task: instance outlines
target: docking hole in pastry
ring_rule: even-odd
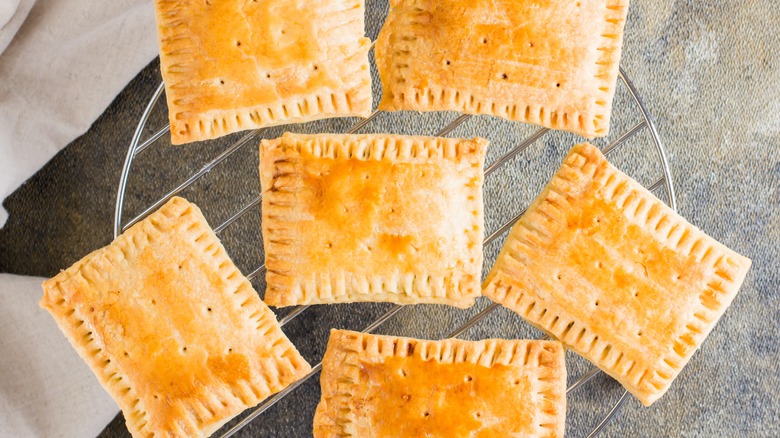
[[[122,410],[129,430],[135,437],[168,436],[209,436],[236,415],[289,385],[310,371],[310,367],[282,332],[273,313],[260,299],[248,280],[238,271],[197,207],[177,196],[145,219],[127,230],[108,246],[94,252],[43,284],[44,295],[40,305],[51,313],[60,328]]]
[[[467,341],[455,339],[433,341],[333,330],[323,360],[321,380],[322,397],[315,414],[313,429],[315,438],[344,437],[462,437],[471,436],[510,437],[562,437],[564,433],[566,408],[566,373],[563,344],[555,341],[521,340],[497,340]]]
[[[616,85],[628,0],[553,0],[541,2],[530,0],[390,0],[390,13],[377,39],[376,58],[383,89],[379,109],[428,111],[449,110],[472,114],[486,114],[577,133],[589,138],[608,135],[612,101]]]
[[[358,0],[271,0],[253,1],[223,0],[155,0],[160,52],[160,68],[165,84],[173,145],[215,138],[242,130],[342,116],[366,116],[371,112],[372,98],[368,53],[370,42],[364,35],[364,0]]]
[[[483,287],[484,295],[516,312],[525,319],[557,339],[619,381],[645,405],[650,405],[663,395],[733,300],[751,264],[750,260],[725,247],[689,223],[638,183],[612,166],[595,146],[584,144],[574,147],[559,170],[511,231]]]
[[[267,271],[266,303],[273,306],[374,301],[394,302],[399,304],[438,303],[461,307],[469,307],[480,294],[483,233],[483,167],[487,141],[477,138],[472,140],[388,135],[299,135],[290,133],[273,140],[263,140],[261,144],[262,227]]]

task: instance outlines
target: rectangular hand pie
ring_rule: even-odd
[[[370,113],[372,97],[368,59],[370,41],[364,37],[364,0],[301,0],[252,1],[155,0],[160,50],[161,72],[164,80],[169,111],[172,144],[178,144],[214,138],[238,131],[288,123],[297,123],[335,116],[366,116]]]
[[[552,335],[619,381],[646,406],[662,396],[731,303],[745,277],[751,262],[708,236],[682,218],[639,184],[609,164],[600,151],[589,143],[574,147],[555,176],[514,227],[485,282],[483,294],[513,310],[532,324]]]
[[[167,436],[208,436],[233,417],[295,381],[311,368],[282,332],[271,310],[261,301],[249,282],[236,268],[197,207],[181,198],[174,198],[159,210],[129,229],[108,246],[94,252],[43,284],[44,294],[40,305],[50,312],[63,332],[122,410],[129,430],[136,437]]]
[[[482,182],[487,140],[477,138],[472,140],[386,135],[302,135],[286,134],[280,138],[261,143],[262,226],[267,266],[266,304],[274,306],[367,301],[384,301],[402,304],[439,303],[468,308],[480,294],[483,229]]]
[[[315,414],[313,429],[315,438],[340,437],[452,437],[485,436],[562,437],[564,433],[566,408],[566,372],[563,346],[558,341],[500,340],[465,341],[456,339],[432,341],[333,330],[325,353],[321,378],[322,397]]]
[[[451,110],[472,114],[486,114],[573,132],[589,137],[600,137],[608,134],[612,100],[616,85],[628,0],[552,0],[543,2],[528,0],[391,0],[390,13],[377,39],[376,58],[384,93],[378,109],[428,111]]]

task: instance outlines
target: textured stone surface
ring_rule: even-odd
[[[780,384],[778,360],[780,265],[780,106],[780,61],[778,57],[780,14],[773,0],[707,2],[634,0],[630,8],[622,64],[644,98],[668,150],[681,214],[711,235],[754,260],[753,268],[732,306],[664,398],[647,409],[631,397],[604,431],[609,436],[773,436],[779,435]],[[73,143],[5,202],[12,217],[0,234],[0,272],[47,276],[53,274],[111,240],[115,193],[123,160],[138,117],[159,80],[158,64],[154,62],[127,87],[90,131]],[[577,137],[556,132],[531,145],[528,150],[488,177],[485,188],[487,231],[493,231],[531,202]],[[174,148],[164,139],[141,155],[133,168],[126,201],[128,219],[219,153],[240,135],[225,140]],[[256,139],[182,194],[201,206],[214,226],[258,194]],[[312,364],[321,358],[329,327],[360,329],[388,308],[387,304],[315,306],[284,328]],[[320,394],[316,377],[253,422],[239,436],[304,436],[311,433],[312,415]],[[467,312],[438,306],[406,307],[379,329],[380,333],[440,338],[488,304],[483,300]],[[569,396],[567,434],[582,437],[596,424],[623,391],[613,381],[601,376]],[[245,273],[253,269],[263,260],[257,209],[221,234],[228,250]],[[479,116],[453,131],[454,136],[482,135],[492,140],[488,164],[536,128]],[[646,129],[621,147],[610,159],[644,184],[652,184],[661,173]],[[433,134],[457,114],[402,114],[384,114],[363,131]],[[541,334],[502,308],[467,332],[463,337],[537,337]],[[641,119],[621,86],[615,103],[613,135],[596,143],[603,147]],[[287,127],[302,132],[345,132],[355,120],[344,119]],[[368,34],[375,38],[385,13],[386,3],[369,1]],[[570,382],[589,369],[588,363],[569,353]],[[105,429],[103,436],[127,436],[121,416]],[[165,123],[164,105],[154,115],[146,134]],[[486,270],[503,241],[503,236],[487,248]],[[277,128],[262,132],[272,138],[284,130]],[[262,292],[263,281],[254,281]]]

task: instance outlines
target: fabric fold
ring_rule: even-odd
[[[0,437],[82,437],[98,435],[119,411],[113,400],[102,388],[90,370],[70,345],[48,313],[37,305],[42,294],[41,285],[43,278],[0,274],[0,363]]]
[[[109,2],[74,0],[22,0],[12,18],[0,31],[0,48],[11,32],[11,26],[26,5],[35,3],[26,19],[0,56],[0,200],[4,199],[69,143],[84,133],[133,77],[158,54],[153,3],[141,0],[120,0]],[[6,222],[7,212],[0,208],[0,227]],[[119,145],[104,145],[104,147],[124,147]]]

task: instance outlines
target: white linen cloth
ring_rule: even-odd
[[[0,203],[60,150],[87,130],[128,82],[158,54],[152,0],[0,0]],[[7,221],[7,212],[0,206],[0,228]]]
[[[2,0],[0,3],[0,54],[4,51],[26,18],[31,8],[36,0]]]
[[[60,150],[87,130],[128,82],[158,54],[152,0],[0,0],[0,203]],[[42,295],[41,279],[0,274],[0,437],[85,437],[97,435],[118,412],[118,408],[58,329],[53,318],[36,304]],[[0,206],[0,228],[5,223],[8,213]]]
[[[52,317],[37,304],[42,294],[41,284],[42,278],[0,274],[0,437],[95,437],[120,411],[109,395],[104,391],[91,371],[61,333]]]

